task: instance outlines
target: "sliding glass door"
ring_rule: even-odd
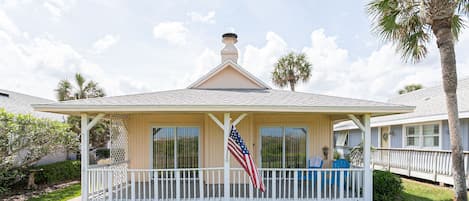
[[[153,168],[157,169],[180,168],[195,168],[199,167],[199,137],[200,135],[198,127],[155,127],[152,129],[153,135],[152,134],[153,144]]]
[[[260,129],[261,141],[261,164],[263,168],[306,168],[306,143],[307,129],[299,127],[263,127]]]

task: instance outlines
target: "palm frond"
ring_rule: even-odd
[[[454,15],[451,22],[451,29],[454,39],[457,40],[459,39],[459,34],[461,33],[462,29],[466,27],[466,25],[464,19],[460,18],[462,17],[458,15]]]
[[[68,80],[61,80],[58,85],[56,90],[55,88],[55,91],[58,93],[56,94],[57,100],[62,101],[73,99],[72,94],[72,88],[73,88],[71,84]]]
[[[418,62],[427,55],[427,50],[426,46],[429,40],[429,27],[425,22],[425,17],[422,13],[422,6],[420,1],[408,0],[374,0],[368,4],[368,13],[370,14],[372,21],[372,31],[376,33],[384,42],[391,42],[396,45],[397,51],[400,52],[404,61]]]
[[[276,85],[280,87],[284,87],[290,84],[293,86],[299,81],[305,82],[309,80],[311,76],[311,68],[312,64],[308,60],[307,56],[303,53],[297,53],[291,52],[286,55],[280,58],[274,67],[274,71],[272,73],[272,82]]]
[[[457,5],[457,12],[464,15],[469,16],[469,0],[458,0],[456,1]]]

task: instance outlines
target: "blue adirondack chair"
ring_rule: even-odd
[[[313,170],[309,171],[307,171],[306,175],[304,171],[298,171],[298,180],[312,180],[316,181],[317,179],[317,171]],[[316,157],[312,157],[312,158],[308,160],[308,169],[318,169],[322,168],[323,164],[323,159],[317,156]]]
[[[342,168],[340,169],[346,168],[350,168],[350,164],[347,160],[343,159],[340,159],[333,161],[332,168]],[[332,171],[331,173],[330,180],[331,184],[337,184],[339,187],[340,183],[340,179],[341,180],[340,176],[340,171]],[[344,178],[347,178],[348,172],[349,171],[344,171]]]

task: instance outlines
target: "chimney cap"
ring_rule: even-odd
[[[222,35],[223,38],[228,37],[236,38],[237,40],[238,37],[236,33],[226,33]]]

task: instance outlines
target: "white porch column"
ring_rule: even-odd
[[[229,200],[230,194],[230,156],[228,150],[228,141],[231,129],[231,122],[230,113],[224,113],[224,201]]]
[[[370,114],[366,114],[364,115],[363,115],[364,137],[364,149],[363,147],[364,153],[364,200],[369,201],[373,200],[373,179],[372,170],[370,165],[371,157],[371,137],[370,118]]]
[[[88,197],[88,178],[87,171],[89,163],[89,138],[88,119],[88,115],[86,114],[81,114],[81,197],[82,201],[86,201]]]
[[[81,197],[82,201],[87,201],[88,199],[89,182],[87,172],[88,174],[89,158],[89,130],[100,120],[105,116],[103,113],[98,114],[95,118],[90,122],[87,114],[82,112],[81,117]]]

